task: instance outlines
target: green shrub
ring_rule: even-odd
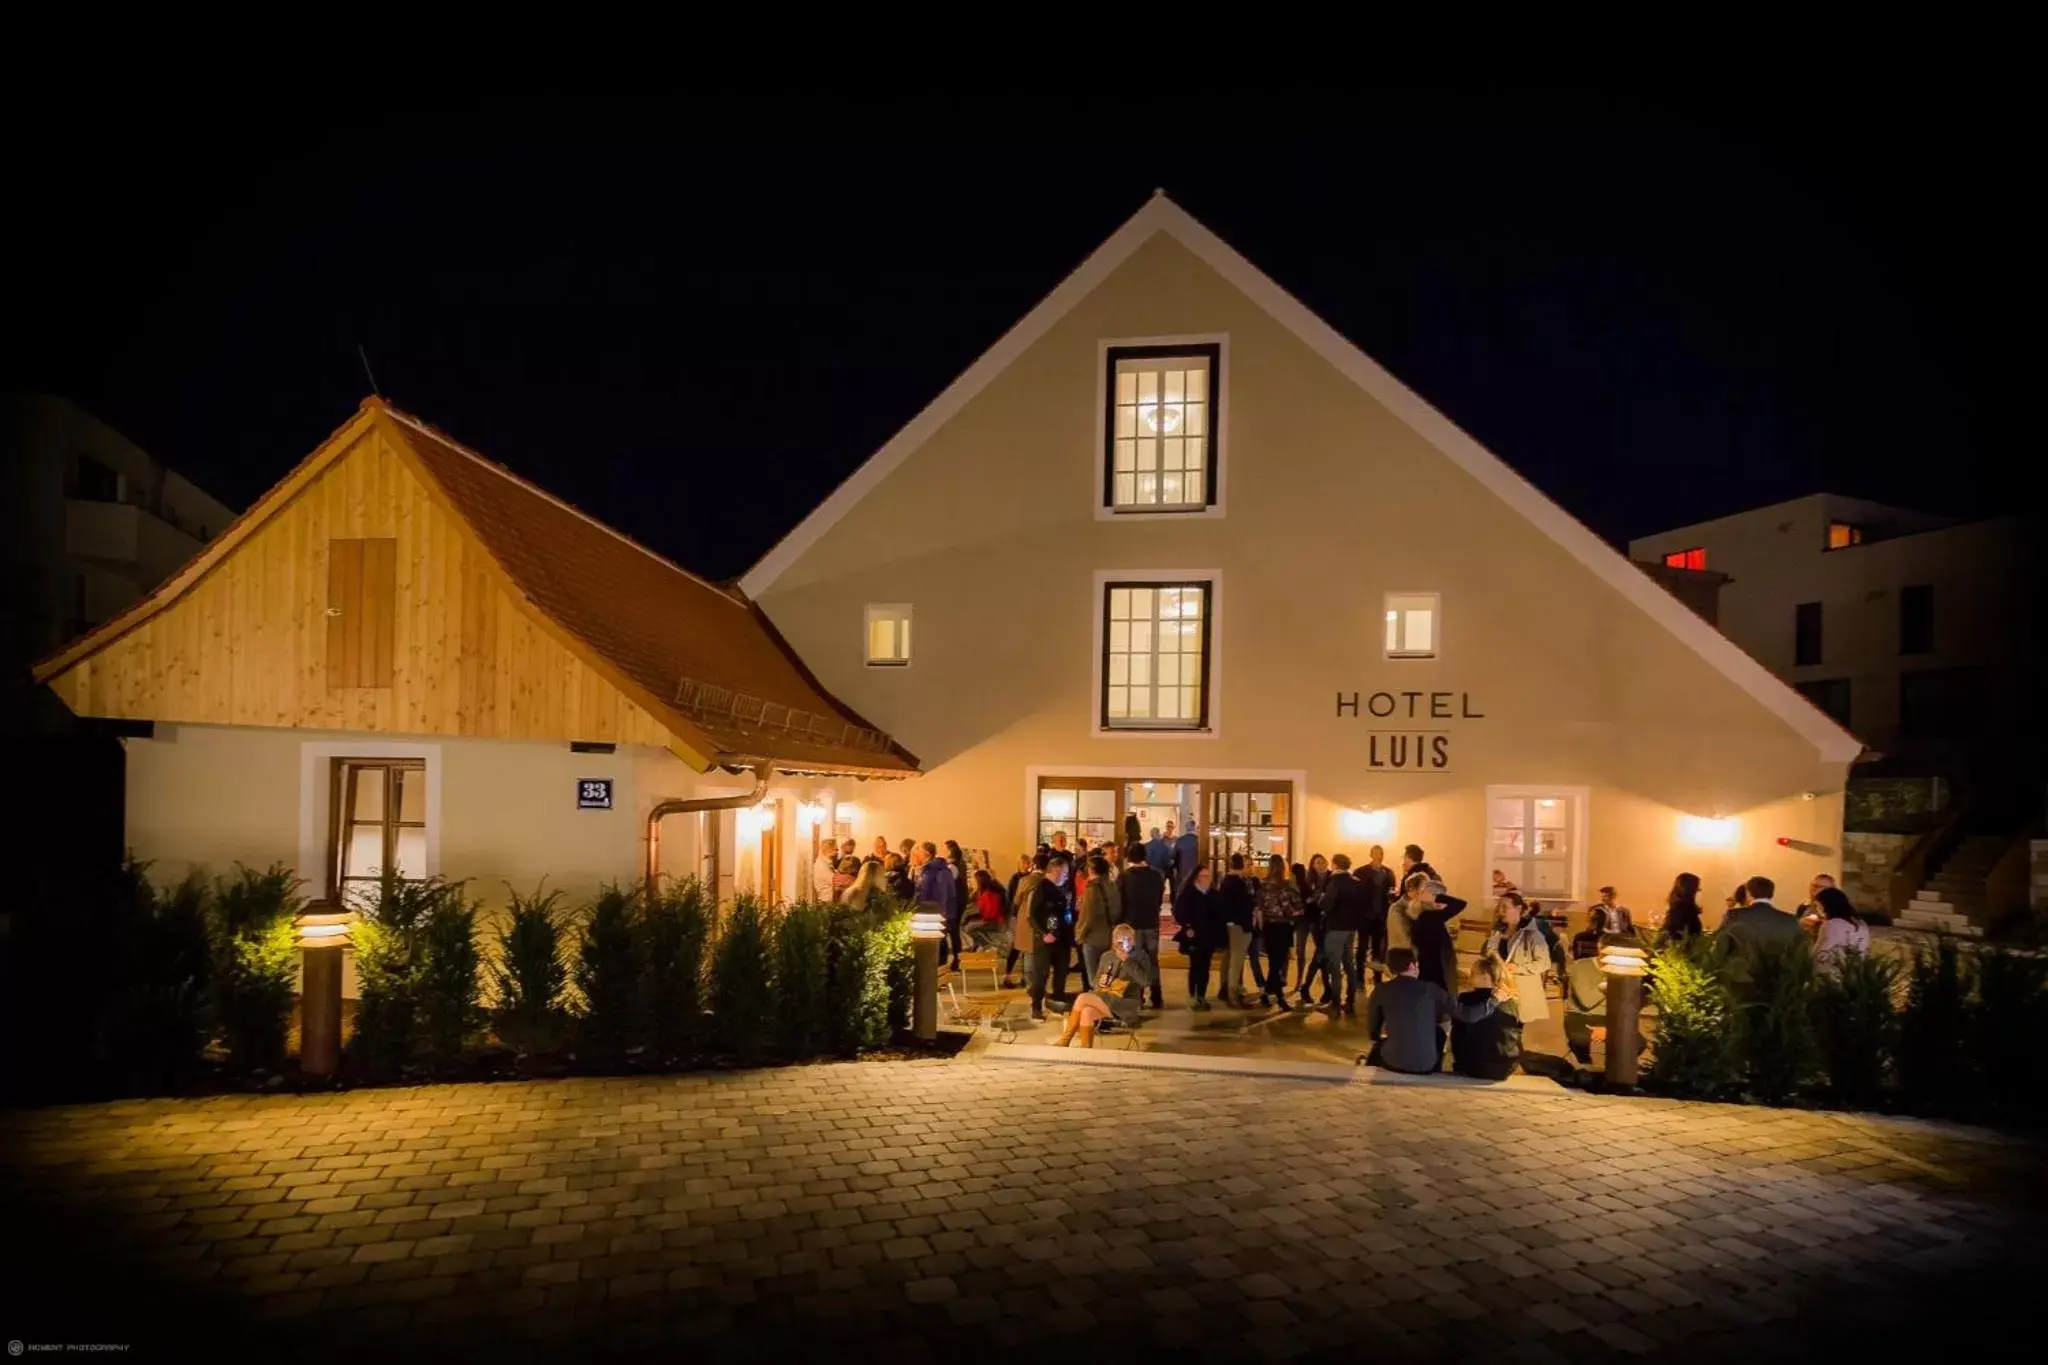
[[[189,1087],[197,1076],[211,1029],[211,950],[206,921],[206,889],[196,873],[166,893],[154,889],[146,875],[146,865],[130,861],[123,868],[120,898],[125,903],[127,923],[115,925],[116,976],[121,986],[112,996],[104,1035],[114,1077],[124,1092],[142,1094],[177,1093]]]
[[[1811,947],[1802,939],[1794,942],[1755,946],[1744,952],[1745,978],[1736,989],[1737,1048],[1743,1075],[1752,1094],[1769,1104],[1783,1104],[1813,1072],[1819,1057],[1811,1004],[1815,971]]]
[[[741,894],[735,898],[714,951],[710,985],[713,1038],[718,1051],[747,1063],[759,1059],[768,1045],[772,1014],[770,986],[770,943],[774,928],[772,912],[753,894]]]
[[[1829,970],[1818,973],[1811,999],[1814,1028],[1821,1063],[1831,1097],[1839,1103],[1856,1108],[1872,1108],[1881,1100],[1897,1034],[1896,994],[1900,971],[1898,960],[1859,952],[1842,952]]]
[[[618,1066],[642,1040],[640,1013],[642,944],[638,894],[613,884],[603,887],[582,920],[574,977],[584,1002],[578,1030],[581,1053],[590,1063],[602,1067]]]
[[[213,903],[215,1010],[232,1069],[243,1075],[281,1070],[284,1061],[300,956],[296,918],[304,904],[298,892],[303,883],[279,863],[260,873],[237,863],[234,877],[218,881]]]
[[[1982,1098],[1995,1110],[2015,1115],[2040,1115],[2044,1109],[2043,1087],[2048,1085],[2048,1064],[2044,1064],[2044,1045],[2048,1045],[2048,958],[1993,948],[1980,954],[1977,961],[1977,1001],[1971,1013],[1971,1052],[1982,1073]]]
[[[776,921],[774,949],[774,1010],[776,1042],[781,1055],[795,1060],[815,1055],[826,1041],[826,1023],[828,907],[816,903],[800,902],[787,908]]]
[[[673,881],[644,907],[644,975],[642,979],[642,1011],[648,1045],[656,1062],[667,1065],[694,1055],[703,1047],[705,958],[711,923],[711,905],[701,879],[687,878]]]
[[[888,903],[874,932],[875,942],[872,951],[882,963],[887,995],[886,1035],[874,1041],[885,1044],[893,1035],[909,1031],[911,1022],[912,1000],[915,983],[915,966],[910,929],[911,913],[909,907],[892,901]]]
[[[1732,1003],[1724,976],[1726,952],[1718,937],[1704,935],[1674,942],[1654,952],[1647,996],[1657,1010],[1653,1060],[1642,1076],[1646,1086],[1673,1095],[1698,1098],[1721,1096],[1731,1088],[1737,1074]]]
[[[874,954],[873,922],[864,911],[837,904],[828,910],[826,952],[824,1046],[834,1054],[850,1056],[861,1048],[888,1038],[888,987],[885,963]]]
[[[434,971],[436,987],[447,992],[459,977],[460,962],[443,960],[430,966],[430,937],[443,941],[441,951],[458,950],[450,925],[441,913],[445,903],[460,906],[460,887],[435,878],[410,882],[386,872],[368,902],[359,908],[351,937],[355,950],[359,995],[356,1029],[349,1050],[369,1078],[385,1080],[413,1063],[421,1049],[430,1014],[435,1028],[445,1030],[451,1023],[447,998],[429,1006],[427,974]],[[471,941],[470,1002],[474,1004],[474,945]]]
[[[529,898],[512,891],[508,919],[498,936],[498,958],[491,968],[498,1002],[492,1016],[493,1029],[502,1042],[521,1053],[550,1052],[562,1044],[567,1019],[563,1004],[569,974],[562,955],[560,891],[543,894],[538,887]]]
[[[1970,984],[1957,943],[1944,935],[1933,952],[1916,951],[1907,975],[1905,1002],[1899,1020],[1896,1059],[1904,1097],[1909,1106],[1922,1112],[1943,1112],[1960,1103],[1969,1090],[1971,1033],[1969,1000]]]
[[[444,894],[430,910],[425,921],[419,981],[420,1054],[431,1070],[444,1070],[458,1060],[483,1025],[483,1016],[479,1004],[481,984],[481,960],[476,938],[477,902],[462,899],[460,883],[443,886]]]

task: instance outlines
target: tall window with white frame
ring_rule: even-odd
[[[1437,593],[1388,593],[1385,598],[1384,621],[1384,653],[1390,659],[1424,659],[1437,657],[1439,643],[1440,599]]]
[[[1221,346],[1211,344],[1180,347],[1113,347],[1108,350],[1107,409],[1105,416],[1105,506],[1116,512],[1143,513],[1199,512],[1215,505],[1218,480],[1216,435]]]
[[[1545,900],[1574,898],[1578,891],[1573,885],[1573,848],[1575,837],[1575,801],[1567,795],[1517,795],[1494,795],[1490,803],[1490,870],[1501,870],[1526,897]]]
[[[1214,585],[1206,581],[1184,582],[1111,582],[1105,585],[1102,630],[1102,679],[1100,722],[1103,729],[1156,730],[1202,730],[1209,725],[1210,615]]]
[[[909,604],[870,604],[864,610],[864,640],[865,662],[868,667],[906,667],[909,663],[912,610]]]

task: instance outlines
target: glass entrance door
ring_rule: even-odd
[[[1291,792],[1289,788],[1243,783],[1204,783],[1205,819],[1203,850],[1205,860],[1219,879],[1227,870],[1230,854],[1244,854],[1249,867],[1257,867],[1274,854],[1295,862],[1291,837]]]

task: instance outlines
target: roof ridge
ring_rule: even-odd
[[[462,443],[424,420],[384,402],[381,406],[388,415],[411,426],[500,477],[570,514],[598,530],[620,541],[664,567],[681,575],[710,590],[731,605],[744,609],[750,601],[734,587],[718,584],[678,564],[627,535]]]

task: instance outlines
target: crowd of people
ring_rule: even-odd
[[[1146,839],[1132,817],[1120,842],[1091,843],[1061,831],[1022,859],[1004,886],[985,865],[972,865],[957,841],[876,840],[864,859],[851,839],[823,846],[812,869],[814,895],[861,906],[879,889],[943,916],[942,964],[957,968],[964,950],[1005,953],[1001,985],[1026,988],[1033,1020],[1045,1020],[1048,1003],[1067,1008],[1060,1044],[1090,1045],[1097,1032],[1164,1006],[1159,964],[1163,926],[1186,959],[1188,1008],[1322,1009],[1356,1018],[1363,993],[1370,1062],[1403,1071],[1438,1071],[1448,1042],[1456,1071],[1492,1079],[1514,1071],[1523,1024],[1548,1017],[1553,988],[1564,1000],[1568,1034],[1573,1012],[1591,1013],[1605,989],[1596,958],[1603,942],[1642,942],[1634,917],[1613,886],[1602,886],[1584,929],[1564,942],[1553,914],[1493,872],[1494,921],[1465,991],[1459,992],[1455,930],[1469,903],[1451,894],[1419,845],[1407,845],[1397,871],[1376,844],[1357,865],[1344,853],[1293,864],[1283,857],[1231,853],[1219,878],[1191,829],[1154,828]],[[1821,875],[1797,913],[1777,909],[1771,880],[1753,876],[1735,889],[1718,933],[1733,953],[1808,938],[1824,970],[1847,951],[1869,951],[1869,929],[1831,877]],[[1698,875],[1681,873],[1653,926],[1655,943],[1667,945],[1704,934]],[[1078,968],[1082,990],[1070,994],[1068,980]]]

